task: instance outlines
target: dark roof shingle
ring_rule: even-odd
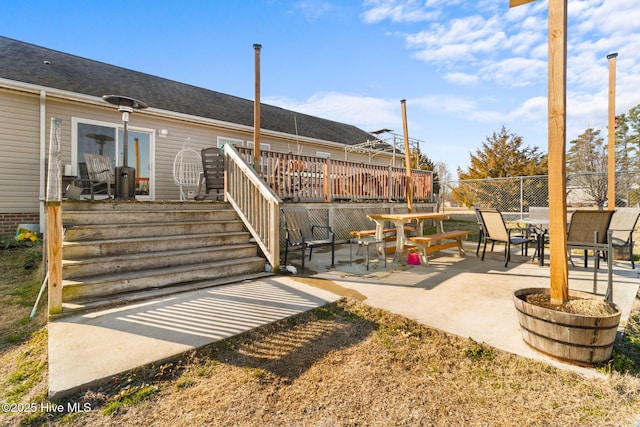
[[[152,107],[185,114],[253,127],[253,101],[143,73],[37,46],[0,36],[0,77],[11,80],[99,97],[106,94],[125,95],[143,101]],[[372,140],[374,136],[354,126],[288,110],[265,104],[261,104],[261,128],[284,133],[306,137],[350,145]]]

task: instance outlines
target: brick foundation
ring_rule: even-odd
[[[7,238],[14,238],[19,224],[39,224],[39,213],[0,213],[0,236]]]

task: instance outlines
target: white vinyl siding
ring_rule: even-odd
[[[40,126],[39,98],[35,95],[29,95],[0,91],[0,213],[15,213],[38,212],[39,208]]]
[[[0,89],[0,208],[0,212],[38,212],[40,189],[39,177],[40,147],[40,100],[37,94]],[[229,125],[225,127],[194,118],[189,120],[178,117],[168,117],[158,114],[146,114],[144,110],[130,114],[130,129],[149,131],[154,135],[158,129],[168,129],[167,137],[155,138],[154,167],[151,172],[155,181],[155,200],[179,200],[179,189],[173,180],[173,163],[176,155],[183,147],[185,140],[189,138],[191,148],[198,152],[204,148],[214,146],[221,142],[230,142],[242,145],[253,138],[251,130],[232,129]],[[120,125],[123,119],[117,108],[98,99],[95,104],[60,99],[47,95],[44,139],[48,150],[50,119],[54,117],[62,120],[62,165],[72,163],[72,118],[84,120]],[[332,159],[341,160],[345,158],[345,148],[321,142],[298,141],[266,132],[262,136],[262,148],[266,151],[300,154],[306,156],[316,156],[317,151],[328,153]],[[369,163],[369,156],[349,152],[348,161]],[[384,155],[373,158],[373,164],[389,165],[391,156]]]

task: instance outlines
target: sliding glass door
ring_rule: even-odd
[[[112,171],[116,171],[114,167],[123,165],[124,133],[121,125],[73,118],[73,127],[72,174],[81,178],[87,179],[84,154],[98,154],[108,157],[111,161]],[[153,174],[153,132],[129,127],[128,134],[128,166],[136,169],[136,198],[151,199],[154,191]]]

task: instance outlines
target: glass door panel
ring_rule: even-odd
[[[127,166],[135,168],[136,172],[136,195],[145,196],[150,196],[151,162],[151,138],[149,133],[133,131],[128,129],[128,153],[127,158],[128,162]],[[123,146],[119,151],[119,164],[123,164]],[[118,135],[119,140],[123,141],[124,137],[124,131],[120,128]]]
[[[109,157],[113,171],[115,167],[116,140],[116,129],[112,127],[103,126],[95,124],[78,123],[77,130],[76,159],[76,164],[72,166],[74,175],[81,179],[80,184],[83,188],[83,194],[90,194],[90,185],[88,179],[89,178],[84,157],[84,154],[97,154]],[[97,195],[98,199],[104,196]]]

